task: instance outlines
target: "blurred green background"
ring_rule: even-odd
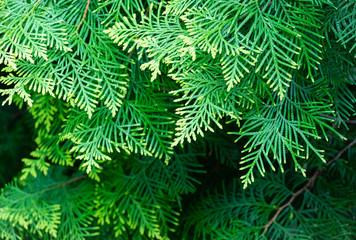
[[[35,148],[34,142],[32,138],[32,131],[31,120],[26,108],[19,109],[15,104],[10,105],[12,106],[6,105],[0,107],[0,189],[21,171],[23,165],[21,159],[24,157],[29,156],[30,151]],[[1,104],[6,97],[0,96],[0,102]],[[0,84],[0,89],[6,88],[4,85]],[[1,71],[0,78],[3,74]],[[1,65],[0,69],[2,69]]]

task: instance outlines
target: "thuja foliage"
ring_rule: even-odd
[[[118,0],[0,0],[0,62],[2,70],[0,79],[2,99],[0,145],[2,184],[7,181],[0,194],[0,239],[354,239],[356,235],[356,146],[355,108],[356,98],[356,0],[350,0]],[[20,157],[23,167],[10,182],[8,174],[21,168]]]

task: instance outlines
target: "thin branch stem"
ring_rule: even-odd
[[[272,5],[273,1],[270,1],[267,6],[268,7]],[[248,15],[249,14],[245,14],[242,18],[246,18]],[[262,11],[264,7],[263,5],[260,9]]]
[[[51,191],[55,189],[63,187],[67,185],[69,185],[73,183],[81,180],[86,178],[87,176],[88,175],[83,175],[78,177],[77,177],[70,180],[66,182],[58,184],[52,187],[46,189],[40,192],[43,192],[41,193]]]
[[[40,3],[42,0],[38,0],[34,5],[32,8],[20,22],[19,25],[21,25],[30,15],[36,8]]]
[[[325,169],[326,168],[322,168],[318,170],[317,170],[304,186],[299,190],[297,192],[293,193],[290,199],[285,204],[278,208],[277,212],[274,215],[264,227],[264,231],[267,231],[270,226],[270,225],[274,223],[281,212],[286,208],[291,205],[296,198],[307,190],[315,181]],[[343,153],[356,144],[356,139],[355,139],[338,153],[333,159],[328,162],[326,167],[330,166],[333,163],[341,157]]]
[[[16,26],[17,27],[13,27],[11,31],[10,29],[10,32],[14,32],[17,28],[18,27],[20,27],[31,14],[37,7],[40,3],[43,0],[38,0],[33,6],[29,12],[23,17],[25,18],[22,18]]]
[[[84,176],[80,176],[75,178],[68,181],[54,186],[53,188],[56,189],[54,188],[59,188],[63,187],[67,185],[69,185],[73,183],[81,180],[87,177],[87,175],[82,175]]]
[[[90,3],[90,0],[87,0],[87,3],[83,17],[79,24],[77,28],[77,32],[79,30],[85,19],[86,18]]]
[[[329,116],[325,114],[320,114],[318,115],[329,119],[335,120],[335,118],[331,116]],[[345,123],[350,124],[356,124],[356,120],[344,120]]]

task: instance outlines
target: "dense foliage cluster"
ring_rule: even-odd
[[[0,197],[0,239],[352,239],[356,237],[356,116],[356,0],[350,0],[113,0],[0,0],[0,61],[2,71],[0,79],[3,106],[0,117],[0,182],[3,186]]]

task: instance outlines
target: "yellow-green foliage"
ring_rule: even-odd
[[[340,0],[115,0],[60,0],[0,0],[0,63],[3,70],[0,78],[2,103],[24,106],[28,111],[35,149],[23,160],[24,166],[13,182],[3,188],[0,198],[0,238],[7,239],[297,239],[345,239],[355,233],[354,223],[349,225],[355,214],[355,150],[351,148],[333,165],[322,175],[313,188],[281,212],[271,226],[265,227],[277,209],[288,201],[289,197],[307,181],[311,174],[333,158],[354,137],[356,61],[356,2]]]

